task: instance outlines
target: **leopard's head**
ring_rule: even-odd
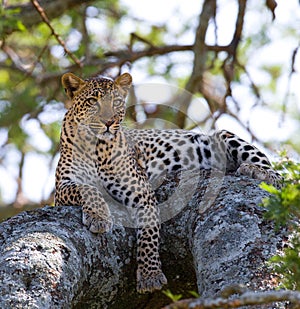
[[[106,139],[112,139],[116,134],[120,128],[120,124],[124,119],[126,107],[125,105],[125,101],[127,94],[132,82],[131,74],[125,73],[114,80],[103,77],[99,77],[83,80],[71,73],[67,73],[62,76],[62,84],[68,96],[72,101],[71,107],[74,120],[77,125],[86,127],[90,132],[98,137]]]

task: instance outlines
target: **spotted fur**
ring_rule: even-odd
[[[113,197],[127,207],[132,207],[136,210],[137,242],[137,291],[142,292],[151,292],[160,288],[168,282],[161,269],[161,262],[159,256],[159,233],[160,227],[157,201],[153,191],[153,185],[161,176],[163,172],[170,172],[182,169],[204,169],[219,168],[245,175],[275,184],[280,182],[281,178],[272,168],[266,156],[256,148],[228,131],[220,131],[210,136],[182,130],[125,130],[121,125],[125,115],[125,99],[132,82],[131,76],[126,72],[115,80],[100,77],[84,80],[68,72],[62,78],[62,83],[68,96],[72,101],[72,105],[65,115],[62,126],[60,149],[61,154],[56,173],[56,186],[55,205],[75,205],[82,206],[82,220],[92,233],[102,233],[111,229],[112,221],[109,208],[102,195],[100,185]]]

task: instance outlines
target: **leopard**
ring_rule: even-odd
[[[104,197],[105,192],[125,207],[135,209],[136,241],[137,245],[136,260],[136,288],[139,293],[153,292],[162,289],[167,283],[167,279],[163,272],[159,251],[160,233],[161,224],[159,214],[158,200],[155,194],[153,183],[166,171],[170,173],[184,169],[195,170],[217,168],[222,168],[240,175],[245,175],[279,187],[282,180],[280,174],[275,171],[266,155],[257,148],[234,134],[226,130],[217,131],[211,134],[206,134],[180,129],[129,129],[123,124],[126,110],[126,99],[132,84],[132,76],[125,72],[114,79],[108,77],[100,76],[83,79],[70,72],[61,77],[62,85],[71,104],[66,113],[62,122],[60,140],[60,157],[57,165],[55,179],[55,205],[67,205],[80,206],[82,210],[82,223],[93,233],[103,234],[112,230],[113,221],[108,203]]]

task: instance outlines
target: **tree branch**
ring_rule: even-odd
[[[206,56],[207,52],[207,47],[205,43],[205,38],[210,19],[215,16],[216,8],[216,0],[205,0],[202,9],[202,11],[199,17],[199,23],[196,32],[195,41],[193,47],[194,57],[193,70],[191,75],[185,87],[186,91],[179,101],[178,104],[180,112],[177,117],[176,122],[179,128],[184,128],[187,112],[192,95],[192,94],[201,89],[202,85],[203,75],[205,71],[205,67],[207,58]]]
[[[168,304],[169,300],[161,292],[145,295],[138,295],[135,289],[136,281],[135,277],[136,265],[135,257],[136,245],[134,229],[124,227],[121,223],[128,214],[111,200],[109,204],[114,216],[114,231],[100,235],[93,235],[81,222],[81,211],[79,207],[47,207],[30,212],[24,212],[0,224],[0,308],[92,308],[159,308]],[[199,179],[199,173],[189,175],[181,181],[183,176],[179,174],[173,178],[168,178],[156,192],[161,204],[162,227],[160,250],[164,272],[169,282],[167,288],[174,292],[188,296],[188,291],[197,291],[206,299],[212,299],[228,286],[238,283],[257,290],[276,288],[276,281],[265,265],[265,261],[278,252],[286,233],[284,228],[275,234],[272,223],[263,220],[261,208],[257,206],[263,197],[269,195],[257,186],[257,182],[244,177],[225,176],[224,178],[205,172]]]
[[[60,45],[62,46],[66,54],[70,55],[69,56],[78,66],[80,68],[82,67],[82,63],[77,58],[67,47],[65,43],[61,38],[55,31],[51,24],[49,19],[46,14],[44,9],[42,8],[37,0],[31,0],[32,3],[35,8],[40,15],[45,24],[48,26],[51,31],[52,34]]]
[[[63,0],[65,1],[57,0],[40,0],[40,6],[44,8],[47,13],[48,18],[51,20],[60,16],[64,14],[68,10],[80,5],[84,3],[88,3],[95,2],[95,0]],[[21,5],[12,5],[5,8],[7,10],[13,10],[18,9],[21,11],[15,15],[22,23],[26,28],[31,27],[41,22],[42,22],[41,15],[37,11],[33,9],[32,3],[28,3]],[[5,34],[9,34],[18,29],[7,29]]]
[[[166,45],[162,46],[155,46],[147,48],[143,50],[133,51],[129,48],[130,49],[123,49],[116,51],[111,51],[104,53],[103,58],[96,57],[92,58],[86,58],[83,62],[84,67],[96,67],[100,69],[94,74],[103,74],[111,68],[116,67],[121,67],[125,63],[129,62],[132,63],[144,57],[148,57],[163,56],[170,53],[174,52],[178,52],[193,51],[193,45]],[[206,45],[207,50],[217,52],[225,51],[229,51],[230,47],[229,45]],[[47,83],[49,80],[56,79],[61,76],[62,72],[57,73],[45,74],[38,79],[42,83]],[[67,67],[67,71],[77,72],[78,68],[78,65]]]
[[[283,123],[285,119],[287,108],[289,102],[290,96],[290,91],[293,74],[296,72],[295,64],[296,58],[300,48],[300,44],[298,44],[298,46],[293,50],[291,60],[290,67],[290,71],[288,76],[288,80],[284,97],[281,110],[282,109],[280,122]]]
[[[231,55],[235,58],[238,45],[241,39],[244,23],[244,16],[245,16],[247,0],[238,0],[238,13],[236,21],[235,30],[232,40],[230,44],[232,50],[231,51]]]
[[[176,302],[163,308],[164,309],[187,309],[191,308],[196,309],[202,309],[225,308],[238,308],[244,306],[266,305],[277,302],[290,302],[294,305],[299,305],[292,308],[299,308],[300,302],[300,292],[296,291],[289,291],[281,290],[279,291],[256,291],[258,292],[249,291],[242,294],[229,299],[218,297],[220,298],[202,299],[188,299]]]

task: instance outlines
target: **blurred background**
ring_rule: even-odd
[[[143,127],[200,129],[207,133],[216,129],[228,129],[267,152],[274,161],[279,151],[286,150],[289,155],[297,160],[300,152],[300,57],[299,53],[300,23],[300,5],[298,0],[268,0],[264,1],[246,0],[166,0],[162,1],[130,0],[64,0],[44,0],[18,1],[2,0],[0,18],[0,221],[23,210],[53,204],[54,175],[58,157],[58,149],[61,121],[68,105],[60,81],[62,74],[72,72],[84,78],[100,74],[114,78],[122,72],[131,72],[135,84],[129,96],[126,127]]]

